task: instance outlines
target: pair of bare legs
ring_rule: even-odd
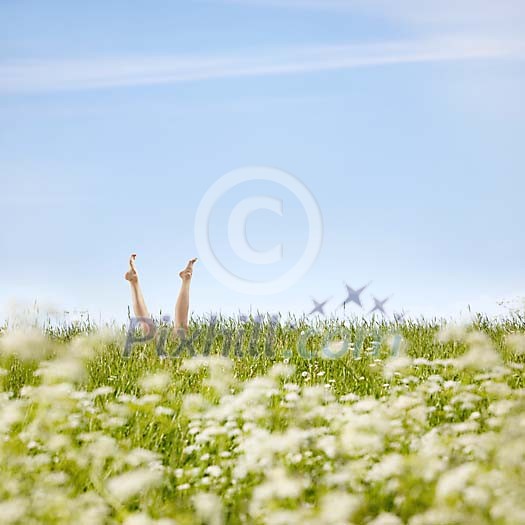
[[[174,329],[177,334],[182,330],[184,334],[188,331],[189,298],[190,286],[193,270],[193,266],[197,259],[195,258],[188,261],[187,265],[179,274],[182,281],[181,287],[176,301],[174,317]],[[150,317],[142,292],[139,282],[138,274],[135,264],[136,254],[131,254],[129,262],[130,269],[125,273],[125,279],[129,281],[131,289],[133,309],[135,317],[151,318]]]

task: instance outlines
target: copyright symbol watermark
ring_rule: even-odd
[[[317,202],[310,191],[299,179],[288,173],[279,169],[267,167],[244,167],[229,172],[215,182],[204,195],[198,207],[195,219],[194,232],[196,245],[200,258],[212,275],[220,282],[235,291],[253,295],[267,295],[279,293],[289,288],[299,281],[309,270],[314,263],[320,251],[323,237],[323,224],[321,212]],[[293,266],[279,276],[264,280],[252,280],[241,276],[232,268],[227,268],[214,249],[210,237],[210,221],[214,207],[221,197],[240,185],[252,181],[268,181],[285,188],[300,202],[307,219],[306,229],[307,239],[303,253]],[[284,213],[283,201],[278,198],[259,194],[242,199],[233,208],[229,216],[227,231],[228,244],[235,256],[252,265],[271,265],[280,262],[283,258],[284,245],[280,242],[267,250],[255,250],[247,238],[246,231],[247,219],[256,211],[265,210],[283,217]]]

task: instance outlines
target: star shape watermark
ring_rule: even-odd
[[[312,315],[316,313],[318,313],[322,315],[325,315],[324,308],[331,298],[329,298],[324,301],[320,302],[312,298],[312,300],[314,304],[314,308],[310,311],[308,315]]]
[[[377,311],[381,312],[382,314],[386,316],[386,312],[384,308],[385,303],[390,299],[390,296],[382,300],[377,299],[374,295],[372,297],[374,301],[374,306],[370,311],[369,313],[373,313]]]
[[[360,296],[365,289],[372,283],[370,282],[365,285],[355,290],[346,283],[344,283],[345,287],[347,291],[347,297],[340,306],[341,307],[345,308],[348,303],[354,303],[363,309],[363,307]]]

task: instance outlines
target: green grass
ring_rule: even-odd
[[[40,328],[6,326],[0,330],[0,447],[2,458],[2,482],[0,486],[0,514],[2,523],[124,523],[128,524],[265,523],[412,525],[458,523],[525,524],[525,502],[521,492],[525,484],[525,317],[517,312],[503,321],[480,316],[468,326],[455,330],[440,321],[383,322],[357,319],[312,321],[302,318],[279,323],[219,319],[212,325],[204,319],[194,320],[190,329],[191,348],[169,335],[165,349],[170,358],[158,358],[155,341],[134,345],[130,357],[122,355],[127,331],[100,329],[88,323]],[[321,350],[334,339],[352,343],[347,353],[339,359],[321,358]]]

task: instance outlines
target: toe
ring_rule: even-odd
[[[187,264],[183,271],[184,272],[191,272],[193,267],[193,266],[197,259],[195,258],[191,259],[190,259]]]

